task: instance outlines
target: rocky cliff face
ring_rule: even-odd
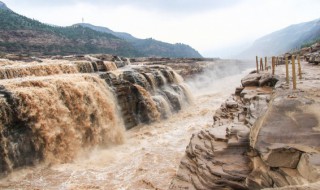
[[[243,87],[237,88],[236,93],[227,100],[215,114],[213,127],[193,135],[187,148],[186,153],[181,162],[177,175],[173,180],[169,189],[260,189],[269,188],[290,189],[289,187],[297,189],[304,189],[310,184],[309,189],[318,189],[320,177],[319,150],[320,144],[318,140],[320,134],[318,130],[319,124],[319,115],[315,108],[319,106],[319,86],[314,85],[319,80],[314,76],[305,76],[303,82],[307,85],[299,90],[293,91],[281,81],[277,84],[274,93],[272,88],[278,79],[266,73],[258,74],[252,73],[242,80]],[[281,72],[280,77],[284,77]]]

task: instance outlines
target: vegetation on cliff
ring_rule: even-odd
[[[156,40],[152,38],[144,39],[140,39],[135,37],[128,33],[122,32],[115,32],[106,27],[96,26],[86,23],[80,23],[78,24],[73,25],[76,26],[80,26],[89,28],[93,30],[109,34],[111,34],[125,40],[145,55],[151,56],[170,57],[176,57],[197,58],[201,58],[202,56],[194,49],[188,45],[180,43],[172,44]]]
[[[61,55],[99,53],[115,54],[128,57],[150,56],[163,57],[202,57],[199,53],[188,45],[180,44],[171,44],[150,39],[143,40],[132,37],[133,40],[129,40],[114,32],[108,32],[94,28],[80,25],[76,25],[65,27],[55,26],[42,23],[36,20],[25,17],[14,12],[2,4],[0,11],[0,52],[9,53],[20,53],[32,55],[54,55],[59,54]],[[118,33],[122,35],[127,33]]]

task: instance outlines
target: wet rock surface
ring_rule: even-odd
[[[171,68],[164,66],[138,66],[130,68],[130,70],[125,70],[121,73],[109,72],[100,74],[100,77],[106,81],[116,94],[119,105],[121,109],[122,116],[125,122],[126,128],[129,129],[140,123],[147,123],[157,121],[161,118],[166,118],[170,116],[170,114],[181,110],[183,106],[192,101],[189,96],[188,88],[184,85],[179,77]]]
[[[279,76],[274,77],[266,73],[250,74],[240,81],[244,87],[236,89],[236,93],[225,102],[213,117],[214,123],[212,128],[201,131],[193,135],[187,148],[186,153],[181,162],[176,176],[173,180],[169,189],[262,189],[266,188],[285,189],[318,189],[320,177],[319,162],[320,135],[319,124],[320,116],[317,109],[320,105],[319,92],[320,88],[319,81],[316,76],[320,73],[320,69],[304,64],[305,76],[301,81],[299,90],[292,90],[283,80],[283,66],[278,67]],[[272,88],[280,78],[275,90]],[[271,82],[260,82],[261,79]]]

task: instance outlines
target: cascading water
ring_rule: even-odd
[[[110,144],[117,144],[122,143],[124,139],[123,135],[124,131],[123,122],[117,111],[116,102],[112,93],[105,83],[98,76],[78,74],[76,75],[61,75],[38,78],[18,79],[2,81],[1,94],[4,95],[1,114],[3,120],[1,140],[5,142],[0,144],[5,154],[3,158],[5,163],[3,171],[25,165],[33,164],[41,160],[47,161],[51,163],[58,162],[67,162],[72,160],[80,149],[97,145],[106,146]]]
[[[88,55],[89,60],[80,60],[64,61],[54,60],[28,63],[12,62],[0,68],[1,73],[0,88],[0,175],[4,175],[16,168],[40,163],[66,163],[75,159],[79,152],[98,146],[102,147],[122,143],[124,139],[124,125],[128,129],[142,123],[159,122],[161,118],[169,118],[172,112],[178,112],[187,102],[191,102],[191,97],[181,79],[172,69],[162,66],[129,66],[119,58],[115,59],[119,62],[103,61]],[[124,67],[117,70],[117,65],[121,65]]]
[[[198,76],[194,80],[189,79],[188,83],[192,85],[192,92],[196,97],[193,104],[187,106],[179,112],[171,115],[166,119],[144,125],[139,125],[125,132],[126,140],[124,144],[106,149],[96,149],[75,159],[72,163],[56,164],[50,167],[40,167],[26,168],[18,172],[14,172],[7,178],[0,180],[0,188],[5,189],[110,189],[167,189],[173,176],[174,176],[183,154],[192,134],[204,128],[212,126],[212,116],[214,112],[221,104],[233,91],[235,86],[240,84],[240,80],[243,75],[239,73],[247,68],[236,67],[239,71],[233,73],[229,73],[231,68],[217,65],[220,70],[204,72],[202,78],[206,84],[212,84],[199,88],[196,86],[201,84]],[[110,85],[119,102],[124,121],[131,121],[124,117],[129,116],[134,115],[139,118],[136,111],[137,106],[132,111],[127,109],[128,115],[124,115],[125,105],[129,105],[136,100],[142,101],[144,99],[139,99],[139,92],[132,83],[123,79],[122,75],[124,70],[128,70],[135,71],[144,75],[151,87],[150,78],[154,78],[155,90],[149,91],[148,92],[157,107],[163,102],[167,102],[173,113],[173,106],[170,101],[164,90],[168,90],[176,93],[173,88],[174,85],[182,87],[181,83],[175,83],[169,84],[170,80],[167,78],[167,85],[157,86],[164,83],[161,78],[157,78],[155,73],[161,72],[161,67],[151,69],[152,66],[147,68],[139,67],[123,68],[123,70],[119,70],[103,73],[99,73],[100,77],[109,83],[115,85]],[[211,74],[215,72],[226,74],[220,78]],[[137,91],[137,95],[132,94]],[[222,62],[221,64],[230,64]]]
[[[116,72],[109,72],[100,74],[100,77],[104,79],[112,87],[116,94],[127,129],[129,129],[140,123],[147,123],[159,120],[160,117],[164,118],[168,117],[168,113],[176,112],[180,110],[183,105],[187,102],[192,103],[192,97],[188,91],[187,87],[183,84],[183,80],[177,76],[180,76],[170,68],[162,66],[127,66],[127,67],[120,69]]]

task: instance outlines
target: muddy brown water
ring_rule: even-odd
[[[167,119],[147,125],[141,125],[125,132],[125,142],[121,145],[105,148],[98,148],[85,152],[80,153],[75,160],[70,163],[49,165],[42,164],[34,167],[30,167],[17,170],[12,173],[7,177],[0,180],[0,189],[124,189],[167,189],[178,168],[180,161],[189,142],[191,135],[199,130],[211,127],[213,121],[212,117],[215,111],[228,96],[234,92],[235,87],[240,86],[240,79],[249,71],[247,70],[239,74],[212,80],[209,86],[199,89],[194,81],[189,81],[194,99],[193,105],[186,105],[180,113],[173,114]]]

